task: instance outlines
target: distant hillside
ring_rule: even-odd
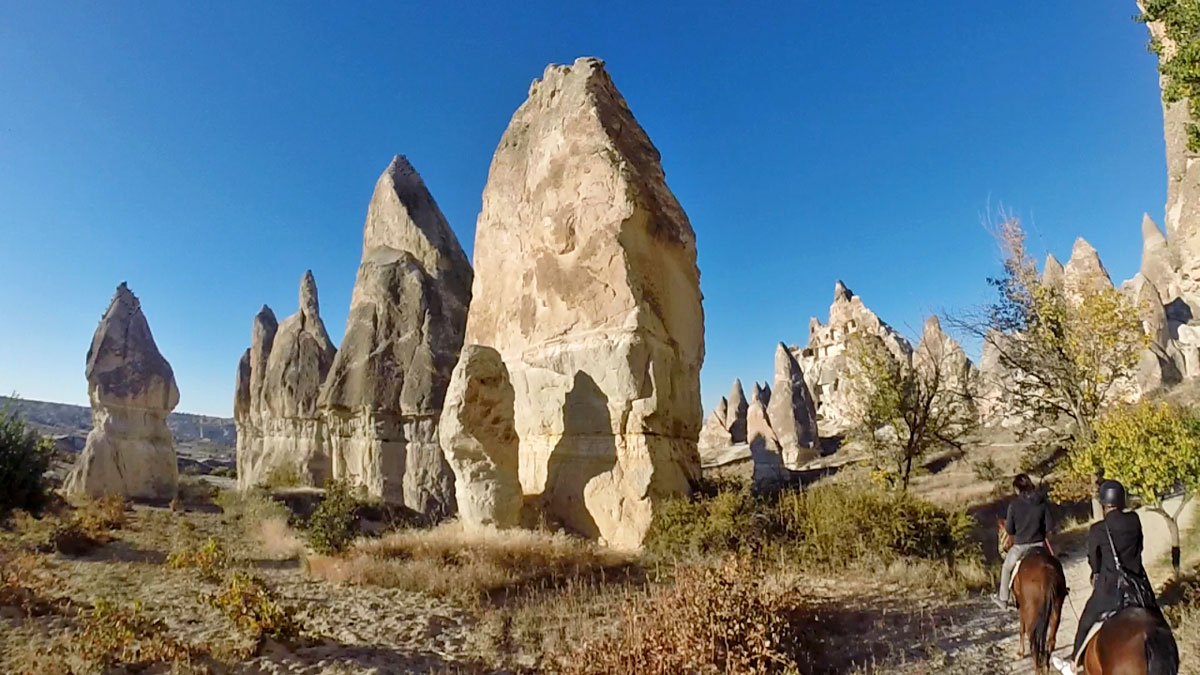
[[[91,410],[87,407],[67,404],[21,399],[0,396],[0,407],[11,402],[32,426],[49,435],[66,435],[71,436],[86,435],[91,428]],[[230,450],[236,445],[236,430],[232,419],[184,413],[171,413],[166,420],[178,444],[215,446]]]

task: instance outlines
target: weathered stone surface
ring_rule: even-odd
[[[93,423],[84,447],[65,483],[67,493],[92,496],[117,495],[135,499],[168,500],[176,495],[178,476],[172,435],[165,418],[178,403],[179,393],[171,367],[159,351],[138,300],[123,282],[118,288],[95,333],[87,355],[86,371]]]
[[[950,391],[969,397],[974,388],[975,368],[959,343],[942,330],[939,318],[932,314],[924,323],[922,337],[913,353],[913,367],[930,372],[937,371],[940,379]]]
[[[1113,285],[1110,276],[1104,267],[1096,250],[1084,239],[1080,237],[1076,241],[1073,247],[1071,256],[1064,268],[1063,277],[1063,287],[1067,297],[1077,299],[1085,294],[1099,291],[1112,289]]]
[[[1064,281],[1064,269],[1062,265],[1053,254],[1048,254],[1043,267],[1042,283],[1051,288],[1062,289]]]
[[[790,469],[798,469],[801,465],[817,456],[819,439],[817,415],[815,405],[804,378],[802,369],[790,351],[782,342],[776,348],[774,371],[774,388],[767,406],[767,416],[780,448],[784,465]]]
[[[336,352],[320,317],[317,290],[311,271],[306,271],[300,282],[298,311],[273,328],[274,315],[265,306],[255,319],[249,356],[249,400],[239,428],[238,483],[243,489],[265,483],[274,475],[288,475],[304,485],[319,486],[332,475],[325,425],[318,407],[320,390]]]
[[[453,371],[439,425],[440,443],[446,459],[453,470],[460,520],[468,528],[491,526],[501,528],[516,527],[519,523],[523,499],[519,476],[519,445],[514,423],[514,391],[501,355],[493,349],[476,345],[466,345]]]
[[[1158,345],[1161,349],[1166,350],[1171,337],[1166,312],[1159,292],[1155,284],[1149,279],[1139,274],[1133,281],[1132,287],[1133,295],[1144,332],[1150,339],[1152,344]]]
[[[842,376],[847,364],[845,351],[850,336],[860,332],[879,337],[890,353],[902,362],[908,362],[912,351],[911,345],[893,329],[881,320],[863,304],[861,299],[853,293],[839,280],[835,285],[834,300],[830,308],[828,321],[825,325],[815,318],[810,320],[810,333],[808,343],[802,350],[793,347],[793,353],[801,367],[811,394],[815,402],[822,433],[832,436],[843,433],[850,423],[848,416],[853,406],[852,395],[842,384]]]
[[[572,66],[550,66],[531,87],[528,100],[515,112],[492,161],[476,231],[474,296],[465,341],[497,348],[513,380],[522,487],[527,494],[541,494],[544,511],[573,531],[625,548],[638,547],[657,504],[669,496],[687,493],[700,472],[696,444],[701,422],[698,376],[703,357],[703,321],[694,235],[686,215],[665,184],[658,154],[597,59],[580,59]]]
[[[403,156],[396,156],[379,178],[367,212],[363,257],[358,270],[343,341],[322,390],[320,404],[328,428],[333,475],[364,487],[367,493],[410,508],[434,519],[454,512],[454,477],[438,443],[437,425],[447,387],[462,344],[472,277],[470,265],[449,225],[416,171]]]
[[[713,417],[720,426],[724,427],[726,423],[728,408],[728,400],[723,396],[713,413]]]

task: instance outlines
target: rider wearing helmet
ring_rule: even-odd
[[[993,602],[1002,607],[1006,607],[1011,599],[1011,590],[1010,583],[1013,570],[1025,554],[1032,549],[1044,546],[1053,525],[1050,504],[1043,494],[1036,489],[1034,483],[1027,474],[1021,473],[1014,478],[1013,486],[1018,498],[1009,503],[1004,527],[1012,542],[1003,564],[998,593]]]
[[[1079,659],[1090,629],[1098,620],[1129,605],[1119,584],[1122,577],[1120,567],[1153,604],[1153,592],[1142,564],[1143,537],[1140,519],[1137,514],[1126,510],[1126,490],[1120,482],[1108,480],[1099,485],[1099,499],[1104,511],[1104,519],[1090,527],[1087,542],[1087,554],[1092,573],[1093,591],[1080,616],[1074,644],[1073,659],[1069,662],[1055,658],[1055,666],[1065,673],[1074,672],[1073,666]]]

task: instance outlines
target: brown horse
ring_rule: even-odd
[[[1122,610],[1106,622],[1084,650],[1084,675],[1177,675],[1179,659],[1177,646],[1169,626],[1158,613],[1135,607]]]
[[[1020,623],[1019,644],[1019,657],[1025,657],[1027,644],[1037,673],[1044,673],[1049,669],[1051,654],[1055,648],[1062,607],[1067,595],[1066,579],[1061,563],[1046,547],[1031,550],[1019,563],[1013,584],[1013,594],[1018,606]],[[997,519],[998,541],[1002,552],[1012,545],[1011,539],[1006,533],[1004,518]]]

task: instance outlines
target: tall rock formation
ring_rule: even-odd
[[[1166,235],[1179,276],[1180,293],[1192,308],[1200,307],[1200,212],[1200,160],[1188,148],[1188,125],[1196,121],[1190,113],[1188,100],[1169,103],[1162,101],[1163,111],[1167,177],[1167,202],[1165,208]],[[1160,22],[1152,22],[1147,24],[1152,37],[1163,45],[1163,53],[1159,60],[1169,60],[1175,53],[1176,45],[1166,34],[1164,25]],[[1147,274],[1160,290],[1174,297],[1171,289],[1162,284],[1162,280]],[[1165,78],[1160,75],[1160,86],[1166,88]]]
[[[261,460],[263,453],[263,419],[262,392],[268,358],[278,329],[278,321],[269,306],[263,305],[252,321],[251,345],[244,354],[239,364],[234,409],[234,415],[237,432],[236,456],[238,472],[239,488],[247,489],[266,476],[255,476],[254,470]]]
[[[803,371],[791,352],[782,342],[776,348],[774,371],[774,386],[767,408],[768,418],[779,445],[784,465],[791,469],[796,469],[819,454],[818,448],[819,440],[816,407],[804,378]]]
[[[657,504],[668,497],[687,493],[700,472],[696,444],[701,422],[698,375],[703,358],[703,319],[694,233],[683,210],[666,185],[658,153],[597,59],[579,59],[571,66],[551,66],[530,87],[528,100],[515,112],[492,161],[476,231],[474,296],[468,321],[466,342],[494,347],[500,352],[513,380],[522,487],[527,494],[540,494],[546,514],[574,531],[627,549],[639,546]]]
[[[1168,242],[1158,226],[1148,214],[1144,214],[1141,228],[1143,240],[1143,244],[1140,271],[1141,276],[1150,281],[1158,291],[1172,298],[1178,296],[1177,264]]]
[[[824,324],[814,317],[810,321],[810,333],[808,343],[802,350],[793,347],[793,353],[802,369],[815,404],[822,431],[829,436],[844,432],[850,423],[848,416],[853,406],[852,393],[842,386],[841,380],[847,361],[845,352],[850,336],[860,332],[879,337],[890,353],[899,360],[908,363],[912,350],[911,344],[867,308],[842,282],[835,283],[834,299],[829,312],[828,323]]]
[[[172,435],[165,419],[178,403],[179,393],[171,366],[159,352],[138,300],[123,282],[118,287],[95,333],[87,355],[86,371],[93,423],[84,447],[65,483],[66,492],[97,497],[113,494],[136,499],[169,500],[176,496],[178,475]]]
[[[746,442],[748,405],[743,386],[740,379],[735,379],[732,385],[724,421],[724,425],[729,434],[731,443],[739,443]]]
[[[362,260],[357,275],[343,340],[319,399],[329,433],[333,475],[364,487],[369,494],[401,504],[434,519],[454,512],[454,477],[438,442],[437,424],[450,378],[461,348],[471,294],[472,270],[463,250],[421,178],[405,158],[397,155],[377,181],[367,212]]]
[[[299,310],[275,326],[273,313],[265,306],[254,319],[251,348],[239,366],[239,379],[235,396],[235,417],[238,421],[238,484],[243,489],[270,481],[274,475],[287,475],[303,484],[319,486],[332,475],[325,425],[318,407],[319,394],[336,352],[320,317],[316,283],[310,270],[301,279],[299,290]],[[249,379],[243,384],[243,373]]]
[[[1044,264],[1042,278],[1042,283],[1048,287],[1062,289],[1064,282],[1064,267],[1053,254],[1048,254]]]
[[[523,498],[519,479],[518,440],[514,424],[514,391],[502,359],[494,349],[475,345],[466,345],[450,380],[446,405],[442,412],[439,425],[440,442],[446,458],[453,469],[460,521],[468,528],[492,527],[507,528],[519,525]]]

